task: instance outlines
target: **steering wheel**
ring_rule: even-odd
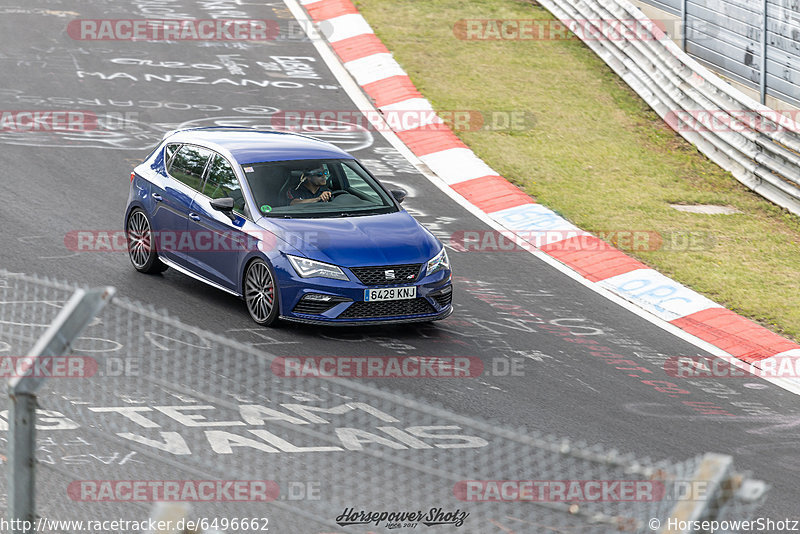
[[[349,194],[349,192],[345,190],[333,190],[335,191],[331,191],[332,198],[342,194]]]

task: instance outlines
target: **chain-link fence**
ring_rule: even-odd
[[[118,297],[76,338],[66,360],[51,363],[50,376],[38,393],[36,515],[48,521],[41,530],[56,532],[87,531],[86,525],[51,525],[50,521],[146,520],[155,501],[191,502],[190,519],[209,518],[199,526],[208,531],[301,533],[384,532],[398,521],[401,532],[430,523],[435,532],[653,532],[653,519],[666,526],[669,517],[749,518],[764,498],[763,486],[733,472],[728,465],[704,475],[703,456],[672,464],[633,457],[551,437],[526,429],[508,429],[448,412],[434,403],[390,392],[390,380],[378,386],[360,380],[287,376],[281,358],[177,322],[159,310]],[[19,370],[14,358],[27,353],[75,290],[69,285],[0,271],[0,361],[8,362],[4,376]],[[357,512],[419,512],[424,516],[368,517]],[[130,525],[97,524],[91,531],[133,532]],[[8,444],[4,432],[0,436],[5,459]]]

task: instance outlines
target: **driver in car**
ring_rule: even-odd
[[[301,203],[326,202],[332,198],[332,194],[327,185],[327,180],[330,172],[322,167],[317,168],[305,171],[302,175],[298,185],[292,190],[287,191],[290,206]]]

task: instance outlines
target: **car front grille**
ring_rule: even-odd
[[[387,301],[377,301],[373,302],[361,301],[355,302],[351,305],[341,314],[336,318],[364,318],[421,315],[435,313],[434,309],[427,299],[421,297],[414,299]]]
[[[411,283],[417,280],[422,264],[409,264],[407,265],[395,265],[371,267],[358,267],[350,268],[353,272],[364,285],[390,285]]]

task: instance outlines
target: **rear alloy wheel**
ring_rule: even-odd
[[[271,269],[264,261],[257,259],[248,265],[244,279],[244,298],[251,317],[255,322],[263,326],[269,326],[274,323],[278,315],[278,304],[275,280]]]
[[[134,267],[137,271],[150,274],[164,272],[168,267],[158,259],[150,223],[145,213],[139,209],[134,209],[130,214],[128,218],[126,231],[127,235],[129,257]]]

